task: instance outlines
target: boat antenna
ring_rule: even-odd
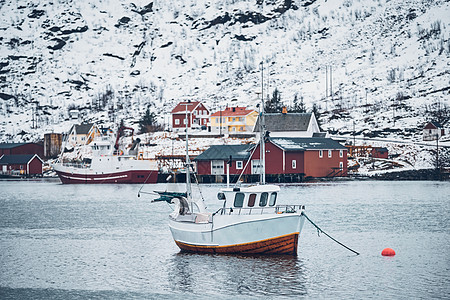
[[[263,61],[260,62],[261,68],[261,97],[260,118],[260,182],[261,184],[265,184],[265,130],[264,109],[264,90],[263,69],[264,71]]]

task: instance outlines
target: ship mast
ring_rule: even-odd
[[[263,62],[262,60],[260,64],[261,66],[261,99],[260,120],[260,183],[265,185],[265,130],[264,109],[264,90],[263,81],[264,83],[263,76]]]
[[[186,108],[185,114],[186,130],[185,134],[186,146],[186,168],[185,166],[186,172],[186,185],[187,199],[188,203],[192,202],[192,193],[190,177],[190,161],[188,153],[188,110],[189,102],[185,104],[184,104]],[[192,210],[193,212],[193,207]]]

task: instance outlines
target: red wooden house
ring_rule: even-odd
[[[271,138],[267,141],[265,146],[266,166],[266,174],[270,175],[289,174],[300,174],[304,177],[324,177],[347,176],[347,148],[343,146],[339,143],[329,138],[280,138]],[[259,166],[260,153],[258,145],[252,157],[252,166]]]
[[[2,174],[11,175],[42,175],[43,171],[42,169],[43,163],[42,159],[38,155],[34,154],[19,154],[17,155],[2,155],[0,158],[0,170]]]
[[[210,114],[208,109],[200,102],[184,101],[186,102],[181,102],[171,111],[172,119],[172,127],[174,131],[182,130],[186,128],[186,111],[187,113],[187,122],[188,128],[199,128],[206,127],[208,123]]]
[[[44,157],[44,147],[42,144],[32,143],[0,143],[0,156],[4,154],[6,155],[31,154],[36,154],[40,157]]]
[[[285,181],[286,178],[292,178],[293,174],[297,178],[347,176],[347,148],[335,141],[329,138],[270,138],[266,141],[265,148],[265,171],[267,181]],[[230,145],[213,146],[196,158],[198,175],[225,175],[226,169],[225,163],[229,160],[230,149]],[[261,169],[259,145],[255,148],[247,145],[240,145],[244,148],[238,150],[237,146],[233,146],[240,155],[232,155],[233,159],[229,174],[258,175]],[[247,166],[247,159],[251,160]]]

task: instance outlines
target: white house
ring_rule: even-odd
[[[316,119],[314,113],[288,113],[285,111],[281,113],[266,113],[264,116],[265,120],[265,124],[266,130],[270,132],[270,137],[311,137],[316,136],[321,133]],[[258,117],[253,130],[259,137],[260,127],[260,121]]]
[[[442,136],[445,135],[445,131],[441,124],[437,122],[431,121],[426,124],[423,130],[423,140],[426,141],[430,141],[438,139]]]

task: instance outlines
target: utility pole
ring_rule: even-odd
[[[334,99],[333,100],[334,96],[333,98],[332,82],[332,66],[330,66],[330,87],[331,97],[332,103]]]
[[[356,134],[355,129],[355,121],[353,121],[353,141],[354,139],[353,146],[357,145],[356,144],[356,140],[355,135]]]

